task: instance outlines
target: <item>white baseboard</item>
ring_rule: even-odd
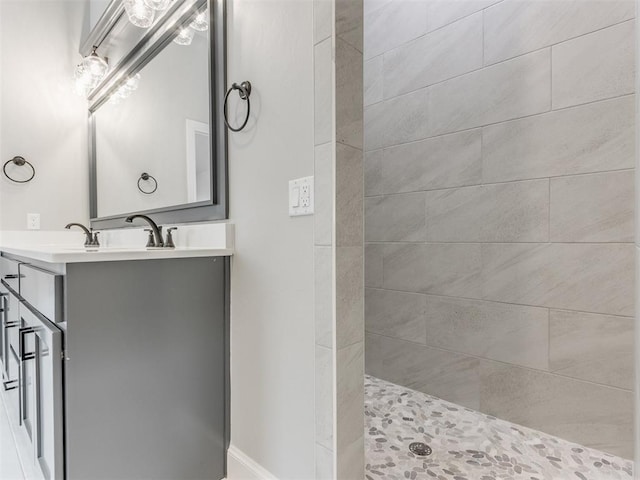
[[[233,445],[231,445],[228,450],[227,455],[227,480],[277,480],[277,478],[263,467],[243,452]]]

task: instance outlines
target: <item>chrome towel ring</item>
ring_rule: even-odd
[[[145,172],[143,172],[138,180],[137,185],[139,190],[144,194],[148,195],[152,194],[156,191],[158,187],[158,183],[156,179],[151,175]],[[150,189],[144,190],[141,185],[141,181],[153,181],[153,187]]]
[[[27,183],[32,180],[35,176],[35,167],[22,156],[16,156],[4,163],[3,168],[3,172],[6,177],[13,182],[18,183]],[[19,180],[11,177],[7,172],[6,167],[11,163],[19,167],[26,166],[31,169],[31,173],[30,177],[24,180]]]
[[[230,130],[234,132],[238,132],[244,129],[248,122],[250,114],[250,102],[249,98],[251,93],[251,84],[249,81],[245,81],[238,85],[237,83],[233,83],[232,86],[226,93],[224,101],[224,120],[226,125]],[[247,104],[247,110],[245,119],[241,126],[237,128],[232,127],[229,123],[227,110],[227,106],[228,98],[230,94],[233,90],[238,90],[240,99],[246,100]]]

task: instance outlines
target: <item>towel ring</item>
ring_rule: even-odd
[[[34,166],[23,157],[21,156],[16,156],[4,163],[3,168],[3,172],[6,177],[13,182],[18,183],[27,183],[32,180],[35,176],[36,172]],[[18,180],[13,178],[7,173],[6,168],[11,163],[12,163],[19,167],[27,165],[32,171],[31,175],[28,179],[24,180]]]
[[[152,194],[156,191],[158,187],[158,183],[156,179],[151,175],[145,172],[143,172],[138,180],[137,185],[139,190],[144,194],[148,195]],[[153,189],[149,191],[145,191],[141,186],[141,181],[150,181],[148,180],[152,180],[154,184]]]
[[[231,88],[227,91],[224,100],[224,120],[226,125],[230,130],[234,132],[238,132],[244,129],[248,122],[250,114],[250,102],[249,98],[251,93],[251,84],[249,81],[245,81],[238,85],[237,83],[233,83]],[[238,90],[240,99],[246,100],[247,104],[247,110],[245,119],[241,126],[237,128],[235,128],[230,125],[228,120],[227,107],[228,98],[230,94],[233,90]]]

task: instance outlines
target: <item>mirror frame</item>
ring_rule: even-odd
[[[210,23],[209,48],[210,133],[211,169],[211,200],[123,213],[111,216],[99,217],[97,201],[97,168],[94,113],[118,87],[123,78],[138,72],[172,41],[176,26],[184,24],[193,14],[194,9],[202,8],[208,0],[188,0],[181,2],[175,2],[161,20],[151,27],[136,44],[110,71],[88,97],[90,210],[90,220],[92,228],[101,229],[129,227],[123,220],[131,214],[151,214],[157,223],[185,223],[224,220],[228,219],[227,134],[223,119],[223,105],[226,83],[226,0],[209,0]],[[93,46],[109,40],[109,35],[119,20],[128,21],[121,0],[113,0],[100,19],[81,48],[81,55],[87,55]]]

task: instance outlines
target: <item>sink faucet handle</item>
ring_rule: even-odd
[[[98,235],[102,232],[97,231],[93,233],[93,237],[92,244],[94,246],[100,246]]]
[[[154,233],[152,229],[144,229],[145,232],[149,232],[148,240],[147,241],[146,248],[152,247],[156,247],[156,245],[154,237]]]
[[[166,241],[165,242],[164,247],[169,248],[175,248],[175,245],[173,240],[172,231],[179,229],[176,227],[172,227],[167,229]]]

